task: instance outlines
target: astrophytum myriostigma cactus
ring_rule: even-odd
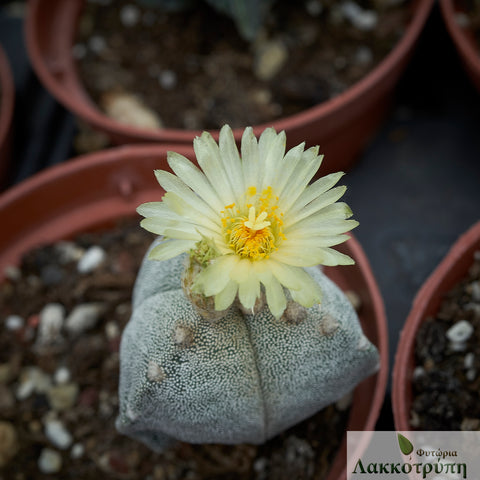
[[[145,258],[135,284],[132,316],[123,334],[120,355],[120,413],[116,423],[119,431],[144,442],[155,450],[162,450],[173,439],[194,443],[261,443],[347,394],[359,382],[374,372],[378,365],[378,352],[363,334],[356,314],[347,298],[315,265],[351,264],[353,260],[329,247],[348,239],[346,232],[357,225],[347,205],[337,201],[345,191],[344,187],[334,187],[342,174],[332,174],[308,184],[321,163],[317,147],[306,150],[300,145],[285,153],[285,135],[268,128],[257,140],[249,128],[242,137],[241,158],[229,127],[223,127],[218,146],[209,134],[204,134],[193,142],[198,162],[203,172],[182,156],[169,153],[169,164],[175,174],[156,171],[157,179],[167,192],[162,201],[141,205],[138,211],[146,217],[141,226],[160,235]]]

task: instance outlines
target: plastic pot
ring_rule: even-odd
[[[18,263],[22,254],[35,246],[71,237],[80,232],[102,228],[120,218],[135,215],[135,208],[142,202],[160,200],[163,194],[153,174],[153,169],[168,168],[166,158],[167,146],[159,145],[117,147],[104,151],[86,155],[47,169],[12,188],[0,196],[0,224],[8,226],[0,238],[0,280],[7,266]],[[380,367],[378,373],[363,381],[355,390],[348,426],[348,430],[373,430],[383,404],[388,374],[388,336],[383,302],[368,261],[358,241],[353,237],[338,248],[356,260],[356,265],[347,267],[325,267],[325,273],[343,289],[355,291],[361,298],[362,306],[359,314],[365,334],[377,347],[380,353]],[[346,437],[332,467],[329,480],[346,478]],[[192,159],[194,149],[184,146],[170,148]]]
[[[319,144],[325,155],[325,171],[347,170],[371,139],[389,111],[395,87],[408,62],[435,0],[413,0],[413,17],[402,38],[381,63],[362,79],[340,95],[297,114],[277,120],[266,125],[253,126],[256,136],[268,126],[273,126],[278,131],[285,129],[290,147],[306,140],[307,146]],[[77,23],[82,7],[82,0],[30,0],[26,22],[26,45],[33,67],[40,80],[53,96],[69,110],[95,128],[107,134],[115,144],[140,142],[189,143],[200,131],[174,129],[140,129],[120,124],[102,113],[89,97],[81,83],[71,53]],[[244,127],[234,131],[235,137],[239,142]],[[212,134],[218,140],[218,130]]]
[[[476,88],[480,91],[480,53],[474,38],[473,32],[466,26],[462,26],[458,20],[458,14],[462,12],[457,9],[454,0],[440,0],[441,13],[447,29],[466,71]]]
[[[8,59],[4,51],[0,45],[0,89],[1,93],[0,108],[0,190],[7,184],[7,176],[10,159],[11,138],[15,91],[14,82]]]
[[[477,222],[455,242],[445,257],[425,282],[417,294],[401,334],[396,354],[393,372],[392,403],[396,431],[406,431],[411,430],[410,423],[410,414],[412,403],[412,377],[414,368],[415,344],[417,333],[420,326],[429,316],[434,316],[439,307],[444,295],[462,279],[466,276],[473,261],[475,251],[480,250],[480,222]]]

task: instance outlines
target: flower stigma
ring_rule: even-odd
[[[252,186],[247,189],[245,196],[248,200],[242,210],[235,208],[235,203],[224,207],[222,222],[227,244],[237,256],[255,261],[268,258],[271,253],[278,249],[278,245],[285,237],[282,232],[282,226],[283,222],[276,212],[278,208],[277,204],[278,198],[273,196],[271,186],[264,189],[261,196],[257,195],[256,187]]]

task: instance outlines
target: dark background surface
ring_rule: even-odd
[[[472,85],[466,75],[444,26],[439,7],[435,5],[412,59],[397,88],[394,107],[378,133],[355,166],[344,179],[349,188],[345,197],[361,224],[354,232],[369,258],[385,302],[389,331],[391,372],[400,332],[419,288],[458,237],[480,218],[480,94]],[[43,89],[30,66],[25,48],[23,34],[22,2],[2,2],[0,6],[0,41],[9,58],[16,83],[13,160],[10,175],[10,186],[49,166],[65,161],[74,154],[72,143],[76,128],[74,119]],[[389,383],[386,401],[376,428],[387,430],[394,429],[391,408]]]

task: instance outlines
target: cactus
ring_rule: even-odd
[[[342,174],[332,174],[308,184],[322,161],[316,146],[306,150],[302,144],[285,153],[285,134],[267,128],[257,141],[250,127],[244,131],[240,157],[230,128],[226,126],[221,129],[218,146],[207,132],[194,141],[195,154],[203,172],[182,156],[169,152],[168,161],[176,176],[169,172],[155,171],[157,178],[167,192],[161,202],[143,204],[137,209],[145,218],[140,225],[161,236],[153,244],[143,261],[133,292],[132,316],[122,336],[120,355],[120,413],[117,419],[118,430],[145,443],[155,450],[162,450],[173,440],[197,443],[261,443],[342,397],[378,367],[378,352],[362,332],[356,313],[347,298],[315,265],[351,264],[353,259],[329,248],[348,239],[344,233],[357,225],[347,205],[337,201],[346,187],[333,187]]]
[[[263,25],[274,0],[207,0],[205,1],[217,10],[217,11],[226,15],[234,21],[238,31],[243,38],[248,41],[253,41],[256,37]],[[140,0],[140,2],[150,7],[154,6],[169,11],[180,11],[194,6],[196,0]]]
[[[290,301],[280,320],[276,320],[266,306],[257,314],[245,314],[235,305],[222,318],[213,322],[201,316],[183,293],[180,279],[185,263],[185,257],[176,257],[161,263],[145,259],[135,286],[132,317],[123,335],[120,354],[121,361],[120,398],[121,411],[116,423],[119,431],[145,443],[154,450],[161,451],[174,439],[194,443],[261,443],[345,395],[361,380],[375,371],[378,361],[377,351],[362,333],[354,310],[341,291],[316,267],[311,267],[311,274],[322,288],[323,303],[308,309]]]

